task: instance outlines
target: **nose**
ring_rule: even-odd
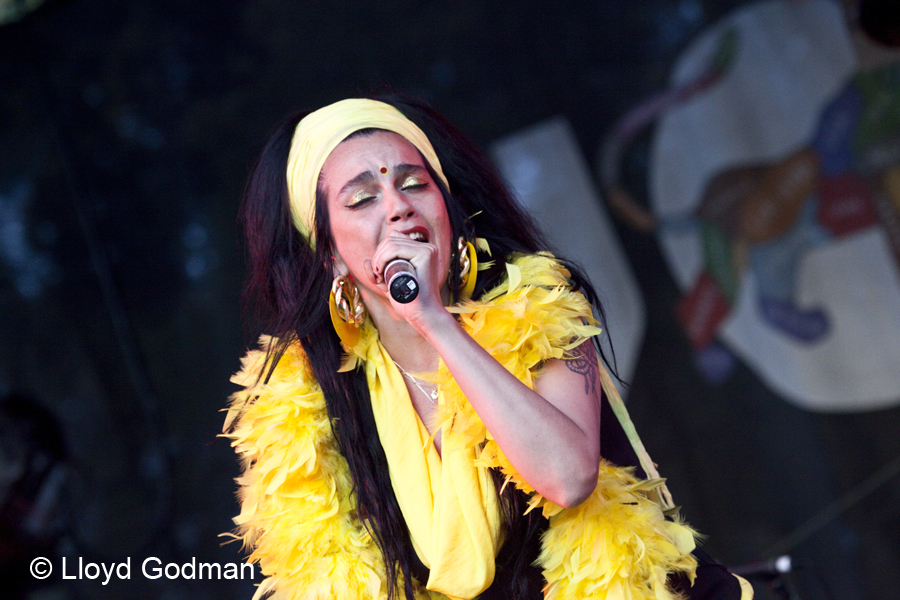
[[[414,208],[405,195],[397,190],[393,189],[385,194],[385,201],[387,208],[387,218],[389,222],[396,222],[413,217],[416,213]]]

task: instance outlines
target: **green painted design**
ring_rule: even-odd
[[[900,134],[900,62],[857,74],[852,83],[860,90],[863,100],[855,144],[858,156],[863,154],[871,145],[887,140],[895,140]]]
[[[701,227],[701,235],[705,264],[709,272],[718,284],[722,292],[731,304],[735,302],[739,286],[739,276],[735,269],[733,252],[731,240],[725,236],[720,228],[704,220]]]

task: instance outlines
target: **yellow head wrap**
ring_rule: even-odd
[[[293,137],[287,165],[287,179],[291,213],[295,228],[315,247],[314,230],[316,188],[322,167],[333,150],[351,134],[362,129],[373,128],[386,130],[399,134],[414,145],[424,157],[438,177],[447,185],[440,163],[429,140],[420,128],[391,105],[370,99],[346,99],[321,108],[304,117],[297,126]]]

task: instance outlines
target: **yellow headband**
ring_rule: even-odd
[[[297,126],[293,137],[287,165],[287,181],[292,219],[297,230],[314,246],[315,195],[319,176],[324,163],[333,150],[351,134],[362,129],[373,128],[386,130],[399,134],[414,145],[425,158],[439,178],[447,185],[440,163],[430,142],[421,129],[392,106],[383,102],[367,99],[346,99],[316,110],[303,118]]]

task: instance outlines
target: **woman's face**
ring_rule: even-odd
[[[396,232],[413,239],[434,245],[438,251],[436,270],[441,280],[434,282],[443,290],[446,285],[452,242],[452,230],[442,194],[426,167],[424,160],[414,145],[394,132],[377,131],[369,135],[354,137],[339,144],[324,163],[320,178],[320,186],[325,195],[335,253],[335,274],[351,274],[361,287],[365,299],[368,292],[387,298],[386,286],[375,286],[366,274],[365,262],[371,260],[379,246],[389,234]]]

